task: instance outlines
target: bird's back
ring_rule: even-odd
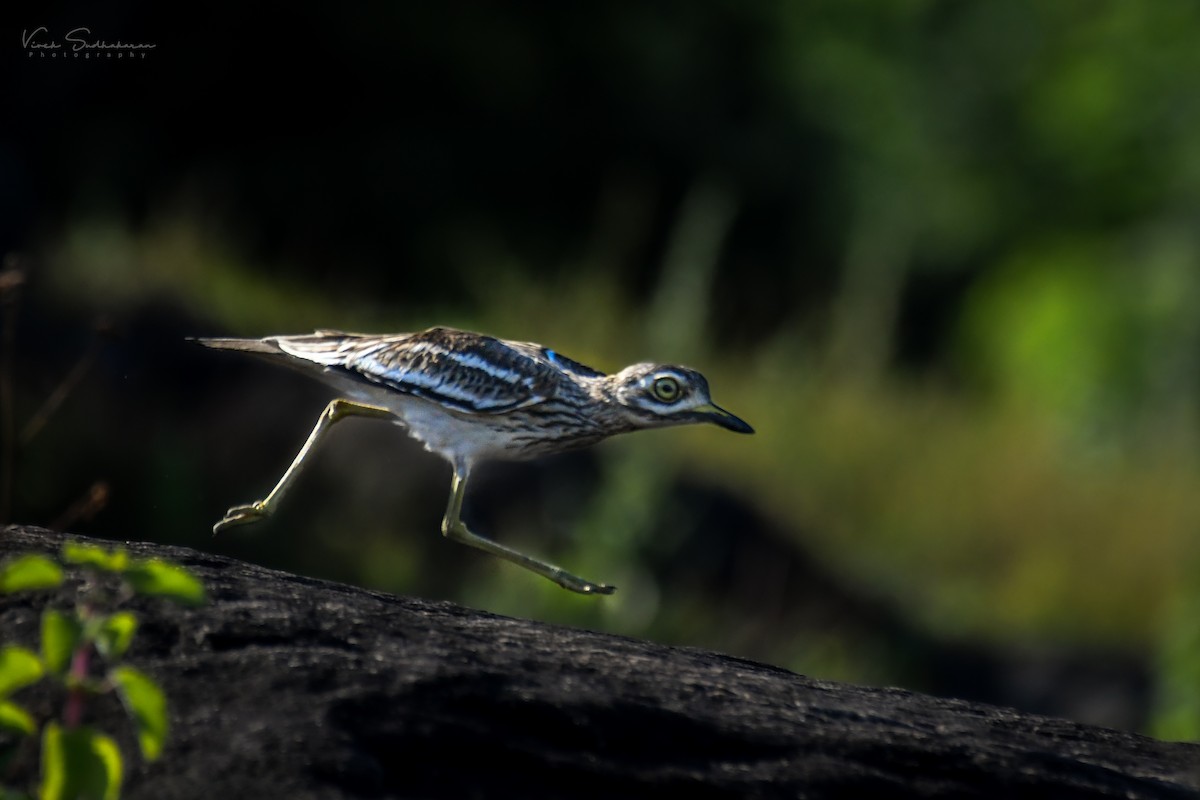
[[[389,335],[367,335],[321,329],[310,335],[266,337],[260,340],[234,339],[200,339],[205,346],[249,352],[320,374],[343,387],[348,379],[427,400],[449,409],[469,414],[502,414],[557,398],[568,398],[580,393],[578,380],[604,377],[601,373],[536,344],[506,341],[484,335],[438,326],[421,332]]]

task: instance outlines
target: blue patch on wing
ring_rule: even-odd
[[[549,361],[564,370],[580,376],[594,378],[605,377],[605,373],[580,363],[560,354],[553,350],[548,348],[543,348],[543,353]]]

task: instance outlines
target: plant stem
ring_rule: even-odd
[[[68,730],[75,728],[81,723],[85,705],[87,693],[84,684],[88,675],[92,646],[89,641],[77,648],[73,654],[69,673],[71,681],[64,710],[64,723]]]

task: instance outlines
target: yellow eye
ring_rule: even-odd
[[[667,376],[656,378],[652,386],[652,390],[655,398],[663,402],[669,403],[678,399],[681,393],[681,388],[677,379]]]

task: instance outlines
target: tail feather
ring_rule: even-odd
[[[326,331],[310,335],[265,337],[261,339],[189,337],[189,340],[208,348],[245,352],[304,372],[319,371],[326,367],[343,365],[348,357],[343,347],[348,338],[356,338],[352,335]]]
[[[268,355],[281,355],[281,350],[273,340],[267,339],[221,338],[188,337],[188,340],[209,348],[216,349],[231,350]]]

